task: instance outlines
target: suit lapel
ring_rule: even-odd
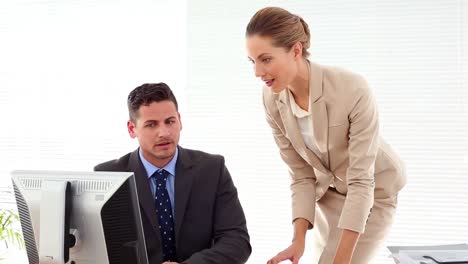
[[[291,143],[301,156],[305,157],[305,151],[306,147],[301,133],[295,117],[292,112],[291,106],[289,104],[289,95],[287,91],[284,91],[279,94],[278,100],[276,102],[282,120],[285,128],[286,136],[290,141]]]
[[[178,158],[176,165],[175,188],[175,229],[176,247],[177,247],[179,240],[180,231],[183,221],[189,197],[191,192],[192,182],[194,177],[192,167],[194,163],[193,162],[188,154],[187,150],[183,149],[182,147],[178,147],[179,151]]]
[[[286,135],[289,139],[291,143],[300,156],[310,163],[313,167],[323,172],[327,172],[327,169],[323,165],[320,160],[316,155],[316,154],[309,150],[308,149],[305,144],[296,119],[293,114],[290,106],[288,102],[289,102],[288,94],[285,90],[280,94],[276,103],[284,125],[286,133]]]
[[[138,149],[131,153],[128,168],[129,171],[133,171],[135,175],[135,179],[137,187],[139,201],[140,205],[144,212],[151,225],[155,231],[155,238],[160,244],[159,226],[158,221],[156,216],[154,200],[153,196],[148,180],[147,174],[139,158]]]
[[[326,167],[329,167],[328,146],[328,115],[326,105],[324,100],[322,100],[322,93],[323,89],[322,78],[322,72],[319,66],[310,62],[310,81],[309,85],[310,93],[310,99],[312,103],[311,108],[312,114],[313,128],[315,143],[318,148],[322,154],[322,159],[324,162]]]
[[[286,91],[281,92],[278,96],[276,102],[287,136],[298,153],[316,169],[326,174],[330,174],[330,171],[327,169],[329,160],[328,159],[328,118],[326,106],[324,101],[320,99],[322,95],[322,73],[320,69],[317,65],[310,63],[310,100],[313,102],[311,107],[315,142],[321,153],[325,153],[322,160],[326,163],[325,167],[320,158],[312,151],[307,148],[305,144],[296,119],[292,112],[289,102],[289,93]]]
[[[325,101],[321,101],[312,104],[312,113],[313,131],[314,135],[315,143],[321,153],[321,157],[323,162],[324,162],[326,167],[330,166],[329,165],[328,152],[328,118]]]

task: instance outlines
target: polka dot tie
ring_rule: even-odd
[[[172,208],[168,192],[166,186],[167,176],[168,178],[169,174],[166,170],[158,170],[153,174],[156,184],[156,193],[155,197],[156,213],[158,218],[159,224],[160,233],[162,242],[163,256],[163,261],[175,261],[176,252],[175,247],[175,239],[174,224],[172,212]]]

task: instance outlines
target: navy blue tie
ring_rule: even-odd
[[[175,261],[176,259],[175,239],[174,224],[172,212],[172,208],[169,195],[166,186],[167,176],[168,178],[169,174],[166,170],[161,170],[156,171],[153,175],[156,183],[156,193],[155,198],[156,212],[158,219],[161,238],[162,243],[163,257],[163,261]]]

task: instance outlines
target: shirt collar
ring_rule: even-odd
[[[311,115],[311,102],[309,99],[309,102],[308,111],[303,110],[300,106],[298,106],[294,99],[292,92],[288,89],[287,90],[291,107],[292,113],[298,118],[306,117]],[[310,93],[310,88],[309,91]],[[310,99],[310,94],[309,97]]]
[[[163,169],[170,173],[171,175],[175,176],[175,169],[178,156],[178,148],[176,148],[176,151],[174,156],[168,164],[167,164],[162,168],[160,168],[154,165],[145,159],[142,153],[141,148],[139,148],[139,156],[142,163],[147,173],[148,178],[149,178],[157,171],[161,169]]]

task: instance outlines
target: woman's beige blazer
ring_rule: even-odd
[[[330,185],[346,196],[338,227],[363,233],[374,199],[394,196],[406,183],[405,167],[399,157],[379,135],[379,121],[377,108],[374,96],[365,80],[360,76],[342,69],[323,66],[310,62],[310,98],[315,142],[320,152],[318,156],[306,147],[295,117],[292,112],[288,93],[286,89],[279,93],[274,93],[266,86],[263,90],[263,99],[267,120],[273,131],[274,138],[279,148],[281,157],[288,165],[291,177],[292,205],[293,220],[297,218],[306,218],[313,226],[315,214],[315,201],[319,200]]]

